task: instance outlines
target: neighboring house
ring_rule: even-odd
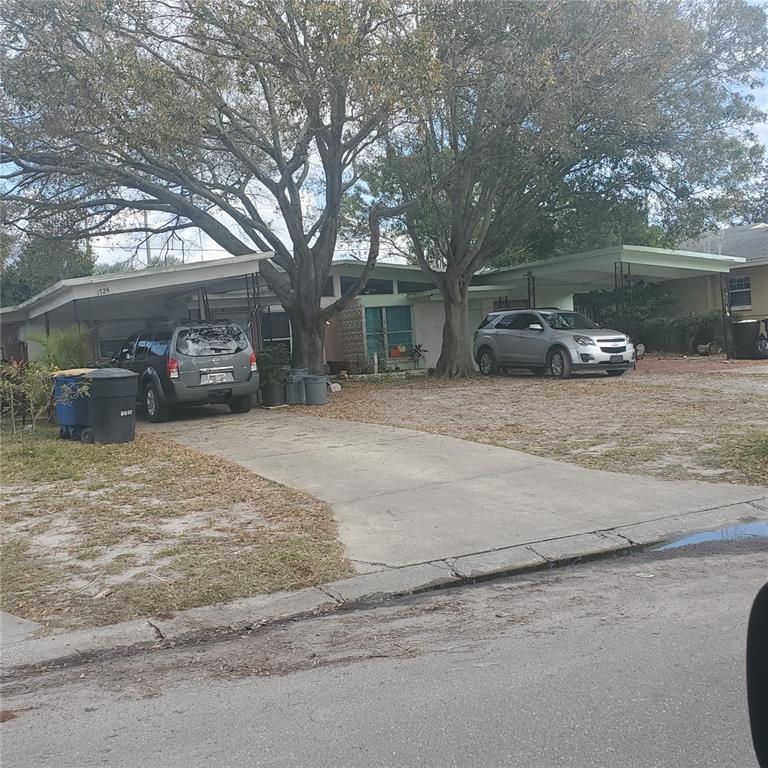
[[[291,327],[283,308],[258,275],[258,261],[271,256],[270,252],[122,274],[108,274],[62,281],[20,305],[0,309],[3,353],[8,357],[36,357],[41,351],[31,338],[51,328],[78,322],[90,327],[95,356],[106,361],[128,335],[148,323],[170,320],[226,319],[238,323],[258,341],[291,343]],[[597,289],[612,288],[631,279],[674,284],[693,279],[719,283],[722,277],[746,264],[745,259],[730,255],[630,246],[616,246],[477,274],[469,290],[470,327],[475,328],[489,311],[500,308],[553,307],[572,310],[579,295]],[[326,361],[354,372],[371,371],[374,355],[381,371],[436,365],[440,353],[444,315],[441,293],[417,267],[402,264],[378,263],[362,295],[329,321],[326,331]],[[365,263],[354,260],[334,261],[321,303],[326,306],[338,298],[360,275]],[[427,350],[425,359],[416,362],[413,352],[414,344]]]
[[[768,224],[760,223],[751,225],[729,228],[706,234],[697,239],[686,242],[683,247],[700,252],[740,257],[746,262],[732,268],[721,284],[719,279],[711,277],[698,277],[677,282],[668,286],[670,291],[676,298],[676,310],[703,312],[722,308],[721,290],[726,299],[730,310],[744,319],[768,319]]]

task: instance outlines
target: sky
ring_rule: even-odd
[[[150,251],[153,256],[161,256],[166,252],[186,261],[199,261],[226,257],[231,255],[205,234],[195,229],[186,231],[168,244],[166,236],[155,236],[150,239]],[[124,235],[119,237],[103,238],[93,238],[91,243],[96,252],[98,262],[113,263],[126,260],[138,250],[141,260],[144,261],[146,248],[143,235]],[[768,72],[758,73],[765,82],[762,87],[752,91],[756,106],[768,115]],[[270,211],[265,211],[258,207],[267,221],[272,221],[273,229],[287,245],[291,244],[284,224],[279,216]],[[768,147],[768,119],[753,128],[759,140],[764,146]],[[340,245],[336,252],[341,256],[353,254],[363,256],[356,247]],[[757,4],[768,8],[768,0],[758,0]],[[381,260],[386,260],[386,255],[382,252]]]

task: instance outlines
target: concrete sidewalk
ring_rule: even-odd
[[[199,410],[189,419],[141,427],[161,432],[190,447],[229,459],[263,476],[311,494],[331,504],[347,554],[360,572],[420,563],[633,524],[763,499],[768,495],[768,488],[688,481],[667,481],[588,469],[503,448],[405,429],[307,416],[286,411],[255,410],[246,416],[219,415],[210,408],[204,416]]]

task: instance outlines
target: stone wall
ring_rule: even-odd
[[[362,305],[359,301],[355,300],[345,309],[330,320],[326,332],[326,339],[325,346],[327,362],[344,362],[348,364],[349,373],[361,373],[368,372],[370,365],[367,354],[364,324],[364,310]]]

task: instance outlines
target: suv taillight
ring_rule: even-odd
[[[257,360],[255,352],[251,350],[250,357],[250,371],[255,373],[258,369],[257,366]]]
[[[167,371],[169,379],[179,379],[179,365],[177,360],[173,358],[169,358],[167,362]]]

